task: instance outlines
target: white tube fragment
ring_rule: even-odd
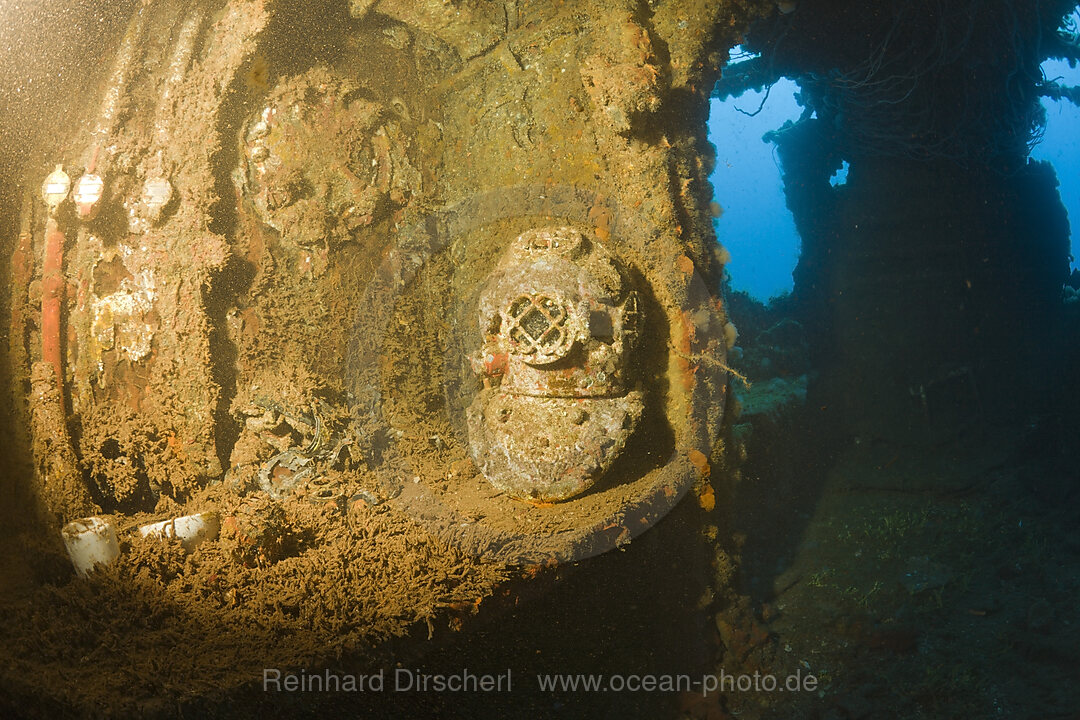
[[[212,540],[217,538],[220,530],[220,523],[217,513],[211,512],[204,512],[144,525],[139,528],[140,534],[144,537],[156,536],[162,539],[177,538],[186,551],[191,551],[196,546],[205,540]]]
[[[63,527],[62,532],[63,541],[78,575],[85,578],[97,564],[109,565],[120,555],[117,537],[113,524],[106,519],[94,516],[73,521]]]

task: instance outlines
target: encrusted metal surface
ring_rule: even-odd
[[[564,500],[586,491],[607,471],[635,429],[643,411],[642,394],[632,390],[633,351],[640,324],[639,302],[611,253],[572,227],[530,229],[516,238],[492,274],[479,303],[479,321],[485,335],[480,354],[472,360],[475,371],[483,376],[485,387],[473,401],[468,414],[471,455],[483,474],[496,488],[517,497],[548,502]]]

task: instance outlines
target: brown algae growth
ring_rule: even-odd
[[[724,408],[727,317],[712,290],[721,268],[707,249],[713,241],[704,118],[715,69],[709,55],[731,43],[751,12],[729,3],[669,3],[647,20],[619,2],[444,5],[439,2],[326,3],[298,10],[276,2],[229,0],[184,9],[153,0],[138,6],[73,111],[38,138],[22,176],[34,188],[59,163],[74,182],[91,175],[103,181],[50,213],[38,198],[8,211],[16,228],[9,289],[13,424],[31,428],[18,452],[34,461],[20,488],[41,519],[11,541],[15,558],[5,567],[3,692],[20,699],[45,686],[59,708],[152,711],[152,697],[208,696],[242,686],[269,666],[290,667],[346,656],[382,662],[387,640],[456,630],[517,573],[511,567],[573,561],[625,545],[658,522],[695,484],[703,491]],[[628,404],[602,422],[596,438],[617,436],[573,492],[505,493],[504,470],[477,467],[468,407],[486,391],[471,362],[489,329],[478,326],[484,286],[514,240],[546,228],[584,239],[609,255],[618,280],[559,347],[568,354],[584,349],[599,362],[571,383],[598,382],[595,404]],[[60,542],[59,525],[94,513],[116,526],[121,556],[83,580],[75,579]],[[42,267],[51,222],[63,232],[61,383],[47,377]],[[177,540],[139,536],[139,526],[201,512],[217,513],[220,534],[188,550]],[[525,447],[508,466],[520,468],[534,450]]]

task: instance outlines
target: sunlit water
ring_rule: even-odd
[[[732,253],[732,261],[728,268],[733,289],[745,291],[762,301],[792,290],[791,273],[798,261],[800,242],[792,217],[785,204],[780,170],[773,145],[762,141],[762,135],[798,118],[802,109],[795,100],[796,84],[785,77],[767,92],[747,92],[740,97],[710,101],[709,136],[718,153],[716,168],[711,178],[723,215],[715,222],[718,239]],[[1067,210],[1074,233],[1080,221],[1080,175],[1073,170],[1080,166],[1080,108],[1069,101],[1043,99],[1047,114],[1045,134],[1032,153],[1033,159],[1050,161],[1058,174],[1061,199]],[[1042,65],[1046,78],[1068,86],[1080,85],[1080,66],[1071,69],[1065,61],[1050,60]],[[847,163],[832,181],[835,186],[846,179]],[[1074,240],[1072,268],[1076,269],[1078,252]]]

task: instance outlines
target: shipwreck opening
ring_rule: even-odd
[[[1041,101],[1046,113],[1045,127],[1039,142],[1032,150],[1032,158],[1048,161],[1058,170],[1059,191],[1070,221],[1071,257],[1071,267],[1074,271],[1079,267],[1080,245],[1077,241],[1077,227],[1080,223],[1080,180],[1075,173],[1060,171],[1064,168],[1074,167],[1080,164],[1080,95],[1074,90],[1080,86],[1080,69],[1075,58],[1059,58],[1051,57],[1042,63],[1043,83],[1047,90]],[[1063,21],[1059,31],[1062,37],[1080,39],[1080,13],[1074,12]],[[1078,285],[1075,281],[1069,285]]]
[[[717,201],[715,226],[718,240],[732,257],[725,270],[731,289],[743,291],[762,303],[792,291],[791,273],[797,264],[800,243],[792,216],[785,203],[780,170],[773,145],[763,138],[766,134],[799,117],[802,111],[797,100],[797,85],[784,77],[765,87],[748,88],[737,94],[724,95],[714,92],[710,101],[708,125],[710,142],[716,147],[717,157],[710,178]],[[746,61],[754,56],[738,47],[731,51],[731,64]]]
[[[770,133],[782,166],[785,195],[802,243],[792,297],[810,331],[811,353],[823,371],[817,389],[841,425],[883,437],[918,434],[926,421],[917,389],[955,372],[971,373],[987,402],[972,405],[1002,418],[1017,408],[990,389],[1005,370],[1045,363],[1028,349],[1054,342],[1061,317],[1061,287],[1067,279],[1069,227],[1052,166],[1028,160],[1043,138],[1046,119],[1041,97],[1069,97],[1069,86],[1046,76],[1040,65],[1048,58],[1076,58],[1071,4],[1020,14],[1009,3],[948,7],[929,2],[908,5],[886,15],[866,14],[843,2],[826,10],[815,3],[790,3],[790,10],[754,25],[742,46],[755,54],[726,66],[716,93],[729,97],[791,77],[798,83],[802,116]],[[1022,322],[1031,334],[1024,342],[1006,328]],[[842,27],[849,43],[819,42]],[[935,298],[933,311],[921,308],[926,298]]]

